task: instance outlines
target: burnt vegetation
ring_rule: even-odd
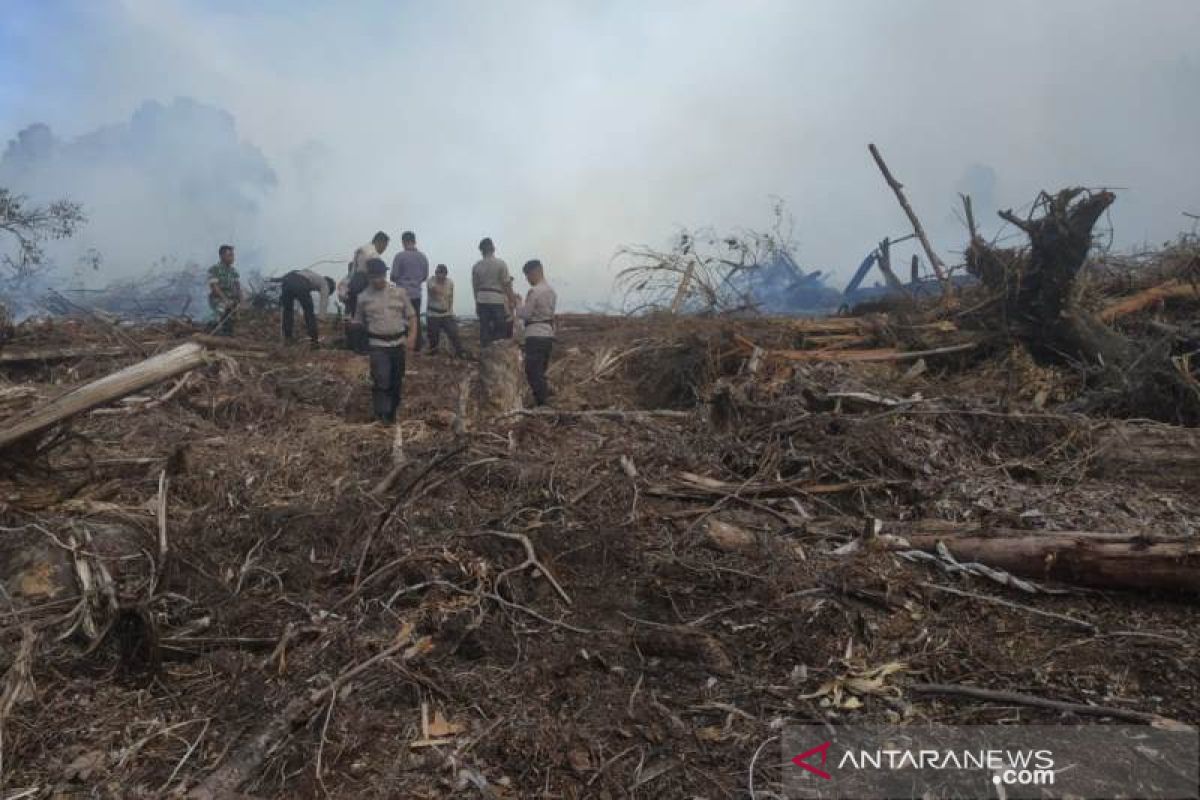
[[[1004,215],[1029,241],[1004,249],[972,236],[964,264],[979,282],[841,317],[792,318],[750,314],[736,276],[780,251],[766,240],[693,239],[622,274],[654,299],[655,312],[626,316],[564,315],[553,368],[554,408],[488,411],[467,401],[476,366],[444,357],[414,357],[398,426],[369,425],[366,364],[346,351],[280,346],[276,310],[246,309],[234,340],[213,341],[186,318],[122,326],[79,307],[21,322],[0,356],[0,779],[5,792],[140,797],[507,797],[740,796],[781,791],[776,741],[781,724],[1067,722],[1181,725],[1200,715],[1196,587],[1200,585],[1200,437],[1195,428],[1196,237],[1135,257],[1095,251],[1092,230],[1114,195],[1100,190],[1043,194],[1027,216]],[[691,262],[692,287],[670,313]]]

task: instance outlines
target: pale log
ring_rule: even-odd
[[[59,423],[97,407],[110,403],[205,364],[207,358],[205,349],[201,344],[189,342],[164,353],[152,357],[73,390],[40,407],[6,423],[6,428],[0,432],[0,451],[17,442],[42,432]]]
[[[1101,310],[1098,316],[1101,321],[1109,323],[1119,318],[1142,310],[1165,300],[1175,298],[1200,298],[1200,287],[1193,283],[1172,279],[1111,303]]]

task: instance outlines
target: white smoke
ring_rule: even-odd
[[[1114,0],[1012,0],[986,5],[939,0],[854,0],[574,4],[533,0],[425,4],[188,0],[65,0],[61,3],[21,4],[12,16],[30,44],[19,52],[22,92],[0,104],[0,132],[11,137],[31,122],[46,122],[64,148],[95,129],[125,125],[148,98],[171,110],[176,96],[231,114],[219,154],[208,150],[208,137],[181,135],[156,158],[64,173],[29,190],[44,200],[56,192],[84,199],[93,218],[78,246],[102,249],[106,274],[129,274],[165,254],[206,265],[224,239],[240,246],[240,263],[274,273],[322,259],[344,260],[376,230],[416,230],[428,255],[460,276],[474,259],[477,239],[488,234],[513,264],[539,256],[568,308],[608,298],[611,255],[621,243],[666,244],[678,226],[763,227],[774,195],[785,199],[794,217],[802,267],[832,271],[844,278],[881,237],[906,233],[907,223],[864,150],[876,141],[949,262],[965,240],[956,191],[979,186],[970,165],[987,165],[995,174],[990,208],[1021,207],[1042,190],[1075,184],[1125,187],[1112,214],[1119,246],[1170,238],[1197,207],[1200,62],[1193,53],[1200,5],[1192,0],[1131,4]],[[244,164],[245,173],[214,171],[200,194],[227,192],[227,212],[207,202],[195,214],[182,184],[166,197],[160,171],[210,163]]]

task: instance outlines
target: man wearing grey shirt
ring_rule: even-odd
[[[523,271],[531,287],[523,303],[517,306],[516,314],[525,324],[525,372],[537,406],[545,405],[550,395],[546,378],[555,336],[556,293],[546,280],[541,262],[535,259],[527,262],[523,267]]]
[[[512,279],[506,263],[495,255],[495,246],[490,238],[484,238],[478,243],[482,258],[472,267],[472,282],[480,331],[480,343],[483,348],[493,341],[512,337],[507,331],[508,311],[517,304],[512,288]]]
[[[406,291],[410,301],[417,315],[414,322],[417,326],[418,347],[423,346],[425,332],[419,323],[422,301],[422,286],[429,277],[429,263],[427,257],[417,248],[416,235],[411,231],[405,231],[401,238],[402,248],[394,257],[391,270],[391,281]]]

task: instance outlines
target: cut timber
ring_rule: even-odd
[[[65,347],[61,348],[7,348],[0,352],[0,365],[29,363],[62,361],[78,358],[104,358],[120,356],[130,352],[131,348],[125,347],[91,348],[85,347]]]
[[[1099,312],[1098,316],[1101,321],[1109,323],[1119,318],[1142,310],[1165,300],[1175,298],[1200,298],[1200,286],[1193,283],[1172,279],[1111,303]]]
[[[73,390],[41,407],[7,423],[7,428],[0,433],[0,451],[17,442],[42,432],[57,424],[96,407],[109,403],[201,366],[208,359],[204,348],[200,343],[187,343],[166,352],[135,364]]]
[[[514,414],[522,409],[521,392],[523,381],[519,350],[515,340],[507,339],[492,342],[481,349],[477,388],[477,400],[476,407],[481,415],[488,417]]]
[[[1112,422],[1095,432],[1095,448],[1088,460],[1088,471],[1096,476],[1137,482],[1149,486],[1200,491],[1200,429],[1152,423],[1128,423]]]
[[[959,561],[981,563],[1027,577],[1102,588],[1123,589],[1149,589],[1185,593],[1200,593],[1200,541],[1180,538],[1153,538],[1123,534],[1103,534],[1091,532],[1046,532],[1005,529],[947,531],[935,524],[929,527],[919,526],[903,535],[912,548],[935,552],[940,542]]]

